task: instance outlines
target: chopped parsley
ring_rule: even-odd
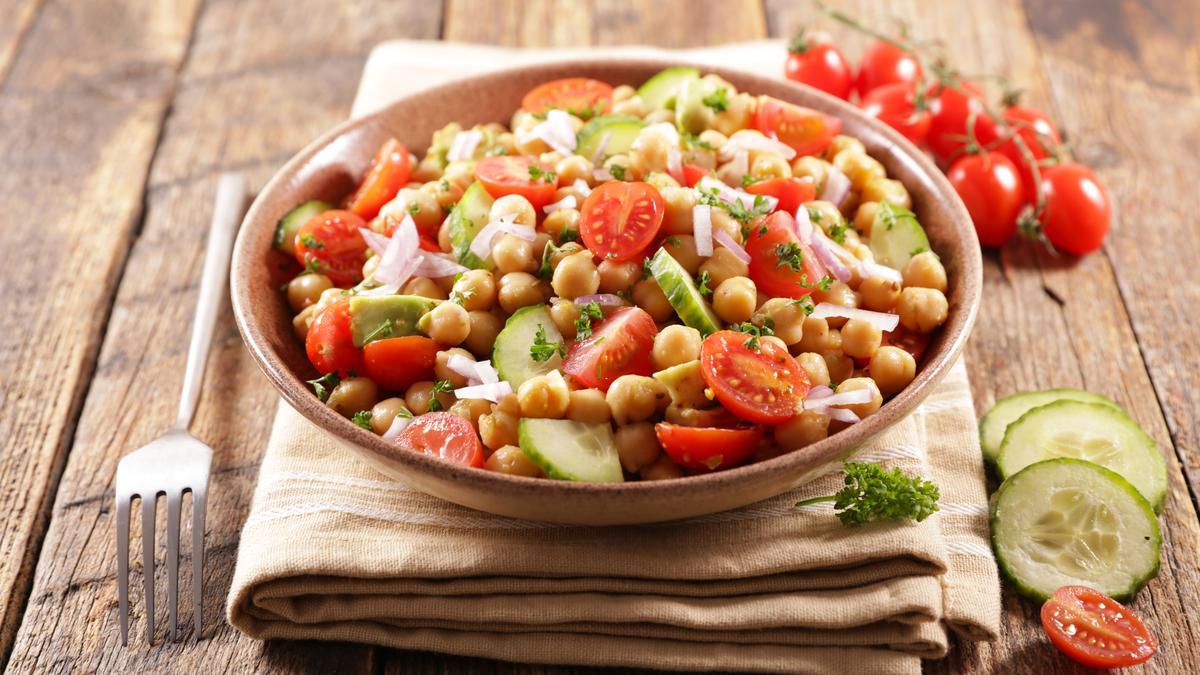
[[[781,267],[786,266],[793,271],[798,272],[802,271],[804,259],[803,251],[797,242],[792,241],[785,244],[780,244],[776,246],[775,252],[777,259],[776,266]]]
[[[468,288],[460,290],[455,289],[451,294],[451,301],[461,306],[465,306],[465,300],[469,299],[475,295],[477,291],[473,288]]]
[[[539,269],[537,275],[543,279],[552,279],[553,271],[551,257],[561,249],[557,246],[552,241],[548,241],[544,248]]]
[[[938,510],[939,489],[936,485],[917,476],[909,476],[896,467],[889,472],[878,464],[859,462],[852,462],[843,466],[845,487],[833,495],[810,498],[796,503],[797,508],[808,505],[825,502],[832,502],[843,525],[859,525],[875,520],[915,520],[919,522]]]
[[[811,285],[808,282],[807,274],[802,274],[800,283],[803,287],[816,290],[827,291],[832,287],[833,279],[827,274],[823,275],[815,284]]]
[[[608,168],[608,172],[612,175],[614,179],[625,182],[627,169],[624,165],[618,164],[614,164]]]
[[[410,215],[415,215],[419,214],[421,210],[419,205],[416,201],[412,201],[414,202],[409,203],[406,210]]]
[[[711,281],[710,274],[706,271],[702,271],[696,281],[698,290],[702,296],[707,297],[711,296],[713,291],[709,286]]]
[[[530,348],[530,356],[536,362],[543,362],[547,361],[557,353],[561,357],[566,357],[566,350],[564,346],[561,342],[548,342],[546,338],[545,330],[543,325],[539,323],[535,336],[534,341]]]
[[[369,431],[373,430],[371,422],[372,420],[372,412],[367,410],[356,412],[351,419],[353,423]]]
[[[728,89],[724,88],[719,88],[711,94],[702,98],[701,102],[706,106],[712,109],[715,113],[720,113],[725,111],[729,108]]]
[[[697,190],[699,204],[722,208],[733,218],[743,223],[747,223],[756,217],[769,214],[771,210],[768,200],[762,195],[755,195],[752,206],[748,208],[744,206],[740,200],[736,200],[731,204],[724,201],[720,198],[718,188],[713,188],[706,190]]]
[[[394,321],[391,319],[386,319],[376,328],[366,335],[363,339],[363,345],[377,339],[391,336],[394,326]]]
[[[689,133],[685,131],[680,131],[681,138],[687,143],[689,147],[696,147],[711,151],[716,149],[711,144],[701,139],[697,135]]]
[[[578,241],[579,237],[579,233],[578,230],[564,227],[560,232],[558,238],[558,242],[561,244]]]
[[[589,338],[592,334],[591,320],[596,319],[603,319],[603,314],[598,302],[592,301],[579,308],[579,317],[575,320],[576,336],[575,340],[581,340]]]
[[[545,170],[535,165],[530,165],[528,169],[530,180],[534,182],[541,181],[547,183],[554,183],[556,180],[556,174],[552,171]]]
[[[730,329],[750,335],[750,338],[743,343],[746,348],[756,351],[760,349],[760,338],[764,336],[770,336],[774,335],[774,321],[769,317],[764,317],[762,326],[759,326],[749,321],[731,325]]]
[[[807,296],[792,300],[792,304],[799,306],[806,315],[811,315],[815,308],[812,300]]]
[[[641,275],[641,279],[644,280],[648,279],[652,276],[651,259],[649,258],[644,258],[643,261]]]
[[[330,394],[340,381],[340,377],[335,373],[329,373],[316,379],[307,381],[307,384],[312,385],[315,395],[323,402],[328,401]]]
[[[426,412],[436,412],[445,410],[438,396],[439,394],[448,393],[452,390],[452,383],[448,380],[435,380],[430,393],[430,398],[428,403]]]
[[[414,417],[411,411],[409,411],[407,407],[401,406],[396,415],[397,417],[406,418],[410,419]]]
[[[681,244],[681,240],[676,235],[670,235],[665,240],[666,245],[673,247],[679,247]]]
[[[306,256],[305,268],[303,273],[314,274],[320,274],[323,268],[319,260],[311,256]]]
[[[839,222],[830,227],[828,234],[832,240],[839,244],[845,244],[846,238],[846,233],[848,226],[843,222]]]
[[[303,234],[300,238],[302,244],[309,249],[323,249],[325,245],[312,234]]]
[[[742,176],[741,181],[742,187],[747,187],[753,184],[764,179],[760,178],[747,174]]]

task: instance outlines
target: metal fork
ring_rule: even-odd
[[[205,500],[213,450],[187,431],[196,410],[218,311],[221,306],[227,279],[234,236],[244,211],[247,193],[244,176],[224,173],[219,179],[211,228],[209,234],[180,405],[175,423],[164,435],[123,457],[117,467],[115,490],[117,525],[119,618],[122,644],[127,644],[130,506],[134,497],[140,497],[142,515],[143,569],[147,639],[153,645],[154,627],[154,555],[156,504],[159,494],[167,498],[167,554],[170,639],[176,640],[177,624],[179,544],[181,505],[184,492],[192,492],[192,545],[195,636],[199,639],[202,626],[202,572],[204,553]]]

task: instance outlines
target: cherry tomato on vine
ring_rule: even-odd
[[[923,70],[918,60],[913,54],[883,40],[876,40],[869,45],[862,55],[855,85],[860,97],[864,97],[873,90],[882,86],[901,83],[915,86],[923,77]]]
[[[1024,203],[1023,192],[1017,168],[1008,158],[996,151],[967,155],[955,160],[947,173],[947,178],[963,201],[972,219],[981,244],[985,246],[999,247],[1009,240],[1017,230],[1017,220]]]
[[[931,122],[931,116],[928,110],[917,108],[916,92],[912,84],[898,83],[875,88],[860,101],[860,105],[867,116],[874,117],[887,124],[916,144],[922,143],[927,137]]]
[[[927,144],[931,152],[942,165],[947,165],[959,157],[966,146],[966,141],[969,131],[973,131],[976,144],[985,147],[997,138],[996,124],[985,110],[984,95],[974,83],[963,80],[953,86],[939,82],[930,86],[926,92],[931,118]]]
[[[853,88],[854,80],[854,72],[843,53],[833,44],[830,36],[824,33],[814,33],[807,36],[802,33],[794,38],[789,46],[789,55],[785,65],[786,78],[808,85],[842,99],[848,99]]]
[[[1077,163],[1063,163],[1042,168],[1041,188],[1045,199],[1044,209],[1039,218],[1042,233],[1058,249],[1076,255],[1084,255],[1100,248],[1107,234],[1111,219],[1111,207],[1109,198],[1101,183],[1089,168]]]
[[[1096,668],[1124,668],[1145,662],[1157,652],[1158,641],[1134,612],[1096,590],[1081,586],[1063,586],[1041,608],[1041,620],[1045,631],[1053,644],[1070,658],[1084,665]]]
[[[1035,182],[1027,159],[1012,137],[1020,136],[1035,161],[1040,161],[1054,154],[1062,142],[1060,134],[1055,125],[1046,114],[1036,109],[1024,106],[1015,105],[1007,108],[1001,113],[1001,118],[1009,127],[1008,133],[1004,135],[1005,140],[996,149],[1015,163],[1021,175],[1027,201],[1033,203],[1036,197]]]

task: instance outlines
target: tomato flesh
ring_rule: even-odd
[[[740,464],[756,449],[764,434],[762,426],[735,428],[692,427],[662,422],[655,425],[656,435],[665,452],[675,463],[694,470],[711,471],[727,469]]]
[[[1097,668],[1121,668],[1143,663],[1157,653],[1158,641],[1134,612],[1096,590],[1082,586],[1063,586],[1041,607],[1041,618],[1043,626],[1052,643],[1068,657],[1087,666]]]
[[[433,380],[436,355],[439,349],[437,343],[431,339],[423,336],[405,336],[377,340],[367,343],[363,348],[366,375],[379,386],[398,392],[403,391],[416,382]]]
[[[338,300],[324,308],[313,320],[306,335],[305,343],[306,353],[311,363],[320,374],[336,373],[340,376],[347,376],[351,373],[359,373],[363,371],[363,351],[354,345],[350,323],[349,298]]]
[[[760,341],[756,350],[746,345],[751,337],[744,333],[725,330],[711,334],[703,341],[701,349],[701,371],[705,382],[722,405],[739,418],[751,422],[765,424],[780,424],[789,420],[800,411],[801,405],[810,388],[810,383],[805,372],[787,351],[772,341]]]
[[[544,168],[533,158],[525,156],[495,156],[482,158],[476,163],[475,174],[486,190],[494,199],[513,194],[519,195],[527,199],[539,213],[545,205],[553,201],[557,185],[555,181],[547,181],[540,177],[535,179],[530,167]]]
[[[300,227],[296,234],[295,256],[300,265],[313,272],[327,275],[336,286],[350,286],[362,280],[362,267],[366,260],[367,245],[358,229],[366,227],[365,221],[352,211],[332,210],[319,214]]]
[[[918,110],[916,104],[916,91],[911,85],[902,83],[882,86],[874,89],[861,100],[860,104],[864,113],[881,121],[892,127],[914,143],[920,144],[926,139],[931,125],[932,118],[929,110]]]
[[[710,170],[695,164],[683,164],[683,170],[684,182],[689,187],[694,187],[702,178],[710,173]]]
[[[368,220],[375,217],[386,203],[393,199],[402,187],[408,182],[411,171],[411,162],[408,149],[396,139],[392,138],[385,142],[372,162],[361,184],[355,192],[347,201],[347,209]]]
[[[952,164],[946,177],[961,198],[971,217],[981,244],[994,247],[1003,246],[1017,231],[1017,220],[1024,203],[1021,180],[1016,167],[1008,158],[995,151],[961,157]]]
[[[461,416],[446,412],[434,412],[418,416],[404,428],[397,439],[400,445],[424,454],[442,458],[453,463],[479,468],[484,467],[484,453],[479,437],[471,423]]]
[[[1064,163],[1042,168],[1042,189],[1045,199],[1045,209],[1039,218],[1043,233],[1057,249],[1076,255],[1084,255],[1100,248],[1105,240],[1111,221],[1111,206],[1106,191],[1089,167],[1075,163]]]
[[[603,114],[611,109],[613,88],[606,83],[588,78],[577,77],[556,80],[544,83],[527,93],[523,99],[522,108],[531,113],[540,114],[552,109],[560,109],[584,119]]]
[[[810,179],[790,177],[788,178],[775,178],[754,182],[744,189],[751,194],[762,195],[774,197],[778,200],[776,210],[794,214],[800,205],[814,199],[816,195],[815,183]]]
[[[594,326],[592,337],[572,344],[562,368],[563,372],[569,375],[586,387],[597,388],[606,391],[615,379],[625,374],[650,375],[653,370],[650,354],[657,329],[652,317],[642,309],[635,307],[623,307],[615,311],[598,326]]]
[[[824,150],[841,130],[842,125],[841,120],[810,109],[798,106],[764,95],[758,97],[754,118],[754,125],[757,130],[769,137],[775,138],[791,147],[801,156],[817,154]]]
[[[809,247],[800,241],[795,232],[795,221],[791,214],[781,210],[770,215],[761,225],[751,229],[745,248],[750,257],[749,270],[750,277],[760,291],[774,297],[800,298],[811,294],[815,286],[827,271]],[[799,264],[796,268],[790,263],[796,263],[796,256],[781,260],[780,253],[790,250],[799,252]]]
[[[665,201],[655,187],[647,183],[614,181],[604,183],[594,188],[585,200],[581,209],[580,236],[587,248],[602,258],[614,261],[622,261],[639,257],[654,238],[662,223],[665,213]]]

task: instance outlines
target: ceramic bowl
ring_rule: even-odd
[[[593,77],[614,84],[638,84],[671,63],[653,60],[595,59],[526,66],[461,80],[407,96],[375,114],[343,123],[302,150],[281,169],[257,196],[240,230],[232,265],[232,299],[238,326],[251,354],[286,401],[313,423],[312,433],[323,433],[382,472],[421,491],[475,509],[516,518],[592,525],[631,524],[672,520],[723,511],[775,496],[810,479],[829,463],[843,458],[859,445],[912,411],[934,388],[962,351],[980,301],[981,256],[970,218],[958,196],[932,161],[893,130],[862,115],[857,108],[808,87],[733,71],[700,66],[702,71],[719,73],[741,91],[769,95],[831,114],[843,120],[843,132],[861,139],[868,152],[909,188],[918,216],[948,271],[950,318],[928,347],[915,380],[871,417],[818,443],[770,460],[715,473],[664,481],[594,484],[517,477],[455,465],[400,447],[355,425],[320,402],[303,382],[316,376],[291,325],[292,314],[278,290],[279,281],[268,263],[276,221],[297,204],[309,199],[337,201],[351,190],[381,143],[392,135],[414,150],[427,149],[432,133],[452,120],[465,125],[508,121],[526,91],[547,80],[575,76]]]

